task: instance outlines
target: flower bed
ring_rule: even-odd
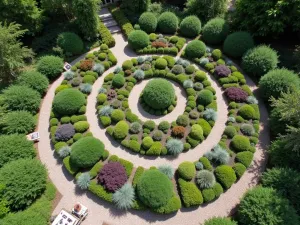
[[[195,147],[207,137],[216,119],[216,114],[217,106],[215,98],[215,92],[203,71],[196,70],[194,66],[190,65],[188,61],[182,60],[175,61],[174,57],[168,56],[160,57],[154,56],[145,58],[141,57],[135,59],[125,61],[121,67],[117,67],[114,72],[107,75],[97,97],[97,106],[100,123],[106,128],[108,133],[117,140],[124,146],[137,153],[144,155],[177,155],[183,151],[187,151]],[[172,80],[183,86],[187,93],[188,99],[184,114],[178,116],[177,120],[171,123],[163,122],[156,124],[152,120],[142,121],[128,108],[128,98],[132,89],[139,81],[154,77],[160,77]],[[157,87],[156,85],[143,93],[143,108],[148,112],[155,115],[165,115],[174,109],[175,100],[169,98],[165,99],[156,95]],[[164,92],[168,88],[164,88]]]

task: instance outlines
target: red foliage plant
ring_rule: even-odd
[[[216,65],[215,72],[215,73],[217,76],[222,78],[223,77],[228,77],[231,73],[231,71],[227,66],[223,65],[218,65],[217,67]]]
[[[240,88],[234,87],[230,87],[225,90],[225,94],[229,99],[230,101],[241,102],[245,102],[247,99],[248,95],[245,91]]]
[[[92,69],[93,65],[93,61],[91,60],[82,60],[80,64],[80,69],[84,71],[87,71]]]
[[[151,43],[152,47],[158,48],[162,47],[163,48],[169,47],[168,46],[166,43],[158,41],[153,42]]]
[[[114,192],[123,186],[126,182],[128,178],[124,167],[118,162],[111,162],[109,163],[104,165],[97,177],[99,183],[103,184],[106,189],[111,192]]]
[[[184,137],[185,131],[185,127],[181,126],[175,126],[172,130],[172,135],[176,137],[180,137],[180,138]]]

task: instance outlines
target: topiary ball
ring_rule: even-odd
[[[128,37],[128,42],[131,47],[136,50],[144,48],[148,46],[149,42],[149,37],[147,33],[141,30],[135,30],[130,33]]]
[[[225,189],[229,189],[232,185],[237,179],[235,172],[232,168],[231,166],[225,165],[220,165],[222,166],[218,166],[215,170],[215,175],[218,181]]]
[[[168,64],[166,59],[162,58],[158,58],[155,62],[155,68],[162,70],[166,68]]]
[[[173,34],[177,31],[178,27],[178,19],[176,15],[174,13],[170,12],[165,12],[161,14],[158,19],[158,26],[159,30],[163,33],[169,34]]]
[[[61,91],[54,97],[53,106],[53,111],[58,114],[62,116],[70,116],[75,114],[79,111],[81,107],[85,105],[86,101],[85,97],[83,93],[76,89],[73,89],[69,88],[71,89],[66,89]]]
[[[202,105],[205,106],[206,106],[212,102],[214,98],[213,93],[211,91],[207,90],[201,90],[199,93],[198,97],[197,98],[197,102]]]
[[[157,19],[155,15],[151,12],[144,12],[140,17],[138,22],[141,29],[148,33],[154,33],[156,31],[157,25]]]
[[[151,170],[148,170],[144,172],[138,181],[137,186],[137,193],[139,198],[144,204],[153,209],[166,205],[171,198],[173,194],[173,186],[170,180],[166,175],[155,169]]]
[[[64,32],[58,35],[57,42],[58,46],[62,48],[66,53],[70,53],[74,55],[80,54],[83,50],[83,46],[84,47],[82,39],[76,34],[71,32]]]
[[[257,76],[255,77],[260,77],[272,70],[276,68],[278,63],[279,63],[278,58],[277,52],[271,48],[265,45],[261,45],[261,46],[256,47],[247,51],[242,60],[242,67],[245,71],[247,73],[250,75]]]
[[[265,100],[269,100],[272,95],[275,98],[279,98],[282,92],[283,93],[288,93],[286,92],[297,90],[300,86],[300,80],[298,76],[298,75],[293,72],[286,69],[276,69],[269,72],[262,77],[259,82],[259,87],[263,97]]]
[[[49,79],[53,79],[56,78],[62,73],[63,69],[63,59],[59,57],[50,55],[46,56],[41,57],[37,64],[37,70],[44,75]]]
[[[197,58],[201,58],[206,52],[206,46],[202,41],[196,40],[192,40],[194,41],[189,42],[185,50],[185,53],[187,57],[192,59]]]
[[[188,16],[183,19],[180,25],[180,32],[183,36],[187,37],[191,37],[191,38],[196,36],[200,34],[201,28],[201,22],[197,16]]]
[[[230,146],[233,150],[237,152],[248,151],[251,145],[250,144],[249,138],[246,137],[241,135],[235,135],[232,140],[230,144]]]
[[[243,56],[248,50],[254,47],[254,41],[250,33],[246,32],[238,31],[240,32],[236,32],[229,35],[228,36],[225,40],[223,48],[225,53],[230,56],[232,57],[239,58]]]
[[[170,82],[164,79],[154,79],[150,81],[149,81],[144,89],[143,94],[143,99],[148,106],[154,109],[165,109],[169,107],[171,105],[175,98],[175,91],[173,87]]]
[[[192,162],[186,161],[184,162],[183,162],[179,165],[178,170],[178,175],[182,178],[189,181],[190,180],[191,180],[195,177],[196,173],[195,165]]]
[[[17,84],[19,85],[26,86],[35,90],[39,92],[41,95],[45,93],[46,89],[48,88],[49,82],[47,78],[45,76],[38,72],[33,70],[29,70],[22,73],[17,79]]]
[[[229,26],[227,22],[224,19],[220,18],[214,18],[207,22],[205,26],[203,28],[202,37],[205,42],[211,44],[218,44],[224,41],[229,32]]]
[[[116,88],[120,88],[124,86],[123,85],[125,84],[125,79],[123,75],[121,74],[116,74],[113,78],[112,82],[112,86]]]
[[[75,166],[79,168],[89,168],[95,165],[100,159],[104,151],[104,145],[100,140],[93,137],[84,137],[82,138],[81,138],[71,146],[70,162]]]

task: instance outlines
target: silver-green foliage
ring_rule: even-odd
[[[217,117],[217,112],[213,109],[209,108],[205,110],[203,114],[204,118],[207,120],[209,120],[216,121]]]
[[[64,78],[65,80],[69,80],[73,79],[74,75],[74,72],[70,71],[67,71],[63,73]]]
[[[193,88],[193,81],[191,80],[185,80],[183,83],[183,87],[187,89],[188,88]]]
[[[202,190],[203,189],[208,188],[212,188],[216,182],[215,177],[213,173],[207,170],[202,170],[198,172],[197,171],[196,178],[196,182]]]
[[[82,173],[78,178],[76,183],[78,187],[82,189],[83,190],[89,189],[88,188],[90,184],[91,177],[89,173],[87,171],[86,173]]]
[[[94,68],[92,68],[94,72],[96,72],[101,75],[104,73],[105,69],[103,65],[99,63],[97,63],[92,67]]]
[[[113,110],[113,108],[109,106],[106,106],[102,107],[99,111],[99,116],[110,116]]]
[[[248,124],[242,124],[240,128],[242,133],[245,135],[250,136],[254,135],[255,133],[255,131],[252,125]]]
[[[131,184],[126,183],[118,190],[114,193],[112,199],[113,201],[119,209],[124,209],[126,210],[132,208],[135,198],[135,191]]]
[[[58,152],[60,158],[64,158],[68,156],[70,154],[71,150],[72,149],[68,146],[63,146],[65,147],[60,148]]]
[[[122,70],[123,69],[119,66],[118,66],[114,69],[114,73],[117,74],[121,72]]]
[[[247,102],[250,104],[258,104],[258,101],[254,96],[250,96],[247,98]]]
[[[87,94],[91,93],[92,89],[92,85],[87,83],[82,83],[84,84],[81,84],[79,88],[80,88],[80,91],[86,94]]]
[[[142,127],[140,123],[138,122],[133,122],[130,126],[130,131],[135,134],[139,133],[142,129]]]
[[[98,91],[99,94],[102,93],[106,94],[107,93],[107,89],[103,87],[101,87]]]
[[[174,175],[174,170],[172,166],[168,165],[162,165],[158,167],[158,170],[165,174],[169,179],[172,179]]]
[[[173,155],[177,155],[183,151],[184,147],[183,142],[181,140],[177,139],[171,139],[166,143],[166,147],[167,149],[169,154]]]
[[[207,152],[203,155],[211,161],[214,161],[221,164],[227,164],[229,162],[230,156],[228,152],[219,145],[216,145],[213,149],[213,151],[211,151]]]
[[[139,69],[135,71],[134,74],[134,78],[138,80],[140,80],[144,79],[145,75],[144,71]]]

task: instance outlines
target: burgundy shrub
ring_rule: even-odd
[[[109,191],[114,192],[123,186],[126,182],[128,178],[124,167],[118,162],[111,162],[109,163],[104,165],[97,177],[98,181],[99,182],[104,185],[105,188]]]
[[[248,96],[248,95],[245,91],[240,88],[234,87],[229,87],[231,88],[227,88],[225,91],[226,96],[227,96],[230,101],[241,102],[245,102]]]
[[[60,126],[59,126],[57,130],[56,129],[55,138],[57,141],[67,141],[73,137],[75,133],[75,130],[73,125],[71,124],[64,124]]]
[[[231,73],[231,71],[227,66],[223,65],[220,65],[216,66],[215,70],[215,74],[219,77],[221,77],[219,78],[228,77]]]

